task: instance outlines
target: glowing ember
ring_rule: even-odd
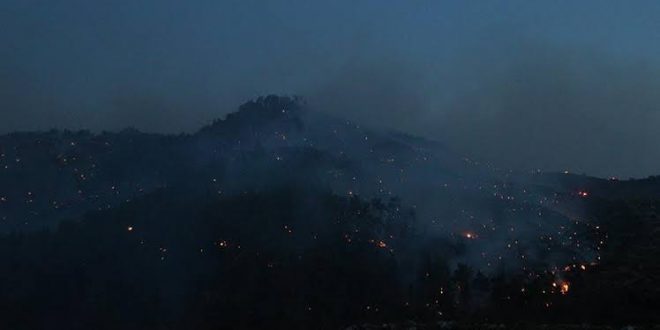
[[[377,244],[378,247],[381,248],[386,248],[387,246],[387,244],[385,242],[381,241],[380,240]]]
[[[570,286],[571,285],[567,282],[565,281],[561,281],[558,283],[552,283],[553,287],[559,287],[560,291],[560,292],[562,295],[566,295],[568,293]]]
[[[578,194],[578,196],[585,198],[589,196],[589,193],[586,191],[579,191]]]

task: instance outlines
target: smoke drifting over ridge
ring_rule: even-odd
[[[657,5],[605,6],[600,3],[541,5],[513,1],[504,5],[471,5],[458,2],[381,5],[368,1],[352,4],[318,4],[283,1],[266,4],[254,2],[181,5],[170,1],[98,6],[79,1],[61,5],[42,1],[9,1],[3,4],[1,37],[7,47],[0,57],[0,132],[55,128],[116,130],[130,125],[145,131],[169,132],[192,131],[227,113],[249,98],[270,93],[299,94],[317,109],[375,125],[380,125],[440,140],[461,153],[516,169],[568,170],[602,176],[644,176],[660,173],[658,96],[658,49],[653,47],[654,31]]]
[[[581,48],[565,48],[528,42],[511,50],[494,49],[478,50],[461,58],[449,69],[435,73],[427,72],[401,61],[396,64],[353,64],[331,81],[322,85],[319,91],[306,94],[322,111],[338,113],[372,125],[381,125],[437,139],[458,151],[506,167],[522,170],[570,171],[606,177],[615,176],[646,176],[660,172],[660,150],[656,147],[660,137],[660,97],[655,91],[660,88],[660,67],[649,61],[636,61],[618,58],[611,54]],[[483,53],[489,53],[487,61],[474,58]]]
[[[473,90],[467,91],[453,102],[441,125],[446,125],[441,136],[460,148],[497,163],[514,168],[565,170],[603,176],[641,175],[658,173],[660,164],[660,153],[656,146],[660,138],[660,130],[655,129],[660,123],[660,96],[654,92],[660,86],[659,69],[655,63],[631,61],[593,50],[562,48],[535,45],[520,49],[508,59],[494,58],[502,64],[502,72],[484,71]]]

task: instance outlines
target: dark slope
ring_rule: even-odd
[[[212,329],[219,327],[264,327],[288,324],[311,327],[321,324],[336,326],[365,317],[364,306],[372,305],[383,313],[400,313],[407,298],[397,268],[406,264],[398,252],[407,247],[406,241],[412,238],[412,213],[403,209],[395,202],[364,202],[359,199],[335,196],[322,189],[291,186],[258,192],[250,192],[228,197],[219,197],[200,191],[182,195],[169,189],[160,190],[116,209],[91,213],[83,222],[64,223],[52,234],[38,232],[8,237],[0,241],[0,255],[11,267],[0,270],[2,299],[2,325],[10,328],[97,329],[137,329],[161,327]],[[385,237],[389,245],[382,246]]]
[[[648,308],[657,300],[658,270],[656,259],[658,180],[611,181],[563,174],[522,174],[499,170],[455,154],[437,142],[363,126],[309,110],[299,98],[268,96],[244,104],[239,110],[191,135],[161,136],[128,130],[120,133],[56,132],[11,134],[0,138],[0,211],[1,221],[0,255],[10,265],[0,271],[4,326],[11,328],[108,328],[175,328],[262,327],[283,324],[304,328],[321,326],[334,327],[357,322],[458,319],[547,322],[640,321],[654,317]],[[628,291],[626,301],[614,302]]]
[[[569,264],[560,271],[531,267],[526,271],[501,271],[488,274],[468,265],[451,266],[466,253],[471,240],[422,239],[414,211],[395,200],[365,201],[357,197],[336,196],[323,187],[290,182],[283,186],[275,186],[229,195],[201,189],[186,189],[185,194],[172,187],[161,189],[113,209],[90,213],[80,222],[64,222],[54,231],[11,235],[0,239],[0,257],[8,266],[0,270],[2,327],[28,329],[101,329],[188,328],[203,329],[285,327],[300,328],[337,328],[350,324],[416,321],[428,324],[442,319],[472,322],[612,323],[657,321],[653,307],[657,302],[657,240],[658,222],[647,221],[654,216],[642,213],[658,206],[588,202],[609,236],[602,252],[602,264]],[[287,175],[287,169],[272,169],[271,174]],[[570,285],[570,291],[562,293],[563,283]]]

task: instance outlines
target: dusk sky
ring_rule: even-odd
[[[435,139],[462,153],[516,169],[570,170],[597,176],[643,177],[660,173],[660,1],[646,1],[194,1],[104,1],[0,0],[0,133],[54,128],[116,130],[130,126],[149,132],[175,133],[192,131],[236,109],[239,104],[262,94],[301,94],[313,108],[365,122]]]

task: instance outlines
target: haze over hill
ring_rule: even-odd
[[[0,0],[0,329],[128,329],[352,329],[570,329],[657,328],[660,319],[660,133],[660,1],[623,2],[612,0],[553,1],[201,0],[191,2],[171,0]]]
[[[268,1],[203,1],[187,5],[171,0],[123,1],[110,5],[76,0],[63,2],[10,0],[0,3],[0,38],[5,46],[0,59],[0,132],[57,128],[104,130],[117,130],[131,126],[147,132],[173,133],[194,131],[248,99],[268,93],[298,94],[323,111],[371,125],[379,125],[442,141],[456,151],[512,169],[583,172],[601,177],[644,177],[660,173],[658,90],[659,50],[657,36],[660,9],[655,1],[638,1],[633,5],[616,1],[555,1],[549,2],[509,1],[502,3],[443,1],[398,2],[384,6],[378,1]]]

